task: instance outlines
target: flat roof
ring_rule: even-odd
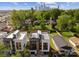
[[[49,40],[49,36],[47,32],[43,32],[42,35],[43,35],[45,40]]]
[[[71,37],[70,39],[75,45],[79,45],[79,38],[75,37]]]
[[[30,37],[33,38],[39,38],[39,37],[38,33],[31,33]]]

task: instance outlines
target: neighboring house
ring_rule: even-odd
[[[56,50],[57,50],[60,55],[63,55],[68,56],[70,53],[71,52],[72,54],[73,50],[72,52],[72,47],[70,45],[63,37],[58,35],[54,35],[52,40],[53,40],[54,45]]]
[[[1,30],[8,33],[13,31],[13,30],[12,26],[6,26],[6,27]]]
[[[8,35],[7,32],[0,32],[0,42],[3,43],[3,39]]]
[[[25,24],[31,24],[31,19],[26,19],[25,22]]]
[[[79,48],[79,38],[75,37],[71,37],[69,40],[70,43],[75,47]]]
[[[54,45],[57,51],[63,50],[61,49],[63,48],[60,48],[68,45],[68,44],[64,39],[64,38],[58,35],[54,35],[52,40],[54,41]]]
[[[21,32],[18,30],[15,31],[7,36],[4,40],[5,45],[8,47],[10,47],[11,51],[11,52],[15,53],[15,51],[24,51],[22,50],[26,47],[26,43],[27,33],[25,32]]]
[[[35,55],[48,54],[48,53],[50,49],[50,41],[49,36],[47,32],[42,32],[38,30],[38,31],[30,34],[30,53]]]
[[[35,25],[39,25],[40,21],[38,20],[36,20],[32,23]]]
[[[0,31],[7,26],[6,23],[7,22],[0,22]]]

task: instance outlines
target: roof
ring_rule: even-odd
[[[44,40],[49,40],[49,36],[47,32],[43,32],[42,35],[44,36]]]
[[[3,31],[10,32],[14,29],[10,26],[6,26],[6,27],[1,30]]]
[[[0,38],[3,38],[7,36],[7,32],[0,32]]]
[[[16,30],[16,32],[15,30],[13,34],[17,34],[19,31],[20,30]]]
[[[17,34],[19,31],[20,30],[17,30],[15,31],[6,37],[9,38],[13,38],[13,34]]]
[[[26,35],[26,32],[20,32],[16,39],[17,40],[23,40]],[[20,30],[17,30],[15,31],[6,37],[9,38],[13,39],[13,34],[16,34],[17,35],[19,31]]]
[[[33,38],[39,38],[39,37],[38,33],[32,33],[30,37]]]
[[[21,31],[20,36],[18,39],[20,40],[24,39],[24,38],[26,35],[26,33],[22,32]]]
[[[49,36],[47,32],[44,32],[38,31],[34,33],[31,33],[30,39],[31,38],[40,38],[39,35],[40,33],[42,35],[42,39],[47,40],[49,40]]]
[[[38,29],[37,34],[42,34],[40,30],[39,31]]]
[[[70,39],[75,45],[79,45],[79,38],[75,37],[71,37]]]
[[[60,48],[68,45],[68,44],[64,39],[64,38],[58,35],[54,35],[53,38],[54,41],[56,45],[59,49],[62,49]]]

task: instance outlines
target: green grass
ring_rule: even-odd
[[[41,26],[37,25],[33,27],[36,29],[41,29]]]
[[[62,35],[66,37],[72,37],[74,34],[75,33],[69,32],[62,32]]]
[[[50,38],[50,47],[55,50],[56,50],[56,49],[53,42],[52,34],[49,34]]]
[[[62,32],[62,35],[67,42],[71,36],[72,38],[74,35],[74,33],[72,32]]]
[[[46,25],[47,29],[51,29],[50,30],[52,29],[52,26],[50,25]]]

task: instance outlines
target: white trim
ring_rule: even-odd
[[[74,46],[76,46],[75,43],[70,40],[68,41]]]
[[[50,47],[49,42],[42,42],[42,52],[49,52]],[[46,43],[48,44],[48,46],[47,50],[43,50],[43,44]]]

